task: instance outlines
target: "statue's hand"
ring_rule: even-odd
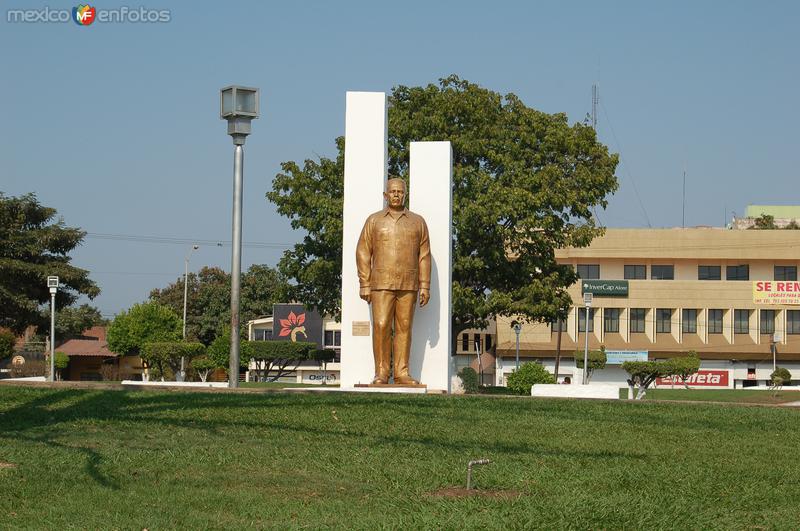
[[[371,303],[371,291],[369,287],[365,287],[367,288],[360,288],[359,295],[361,299],[365,300],[368,304]]]
[[[419,291],[419,295],[420,307],[424,307],[428,302],[430,298],[430,293],[428,289],[420,289]]]

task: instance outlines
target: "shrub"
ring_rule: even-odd
[[[140,354],[143,361],[152,369],[163,377],[167,377],[168,373],[167,368],[169,368],[173,374],[177,374],[180,369],[180,361],[183,356],[185,363],[190,363],[193,358],[203,355],[206,349],[205,346],[198,342],[170,341],[156,342],[146,343]]]
[[[477,371],[470,367],[464,367],[459,371],[458,375],[462,382],[465,394],[473,394],[478,392],[479,387]]]
[[[791,383],[791,374],[789,370],[783,367],[778,367],[771,373],[770,378],[774,386],[778,387],[784,385]]]
[[[588,367],[586,380],[587,384],[590,380],[595,370],[601,370],[606,367],[607,357],[605,347],[601,345],[600,350],[590,350],[588,353]],[[576,367],[583,370],[584,361],[583,359],[584,353],[583,351],[576,351],[574,355],[575,359]]]
[[[551,384],[555,383],[555,379],[541,364],[528,362],[521,365],[519,369],[511,373],[507,380],[507,387],[517,394],[524,395],[530,395],[533,384]]]
[[[0,360],[11,356],[14,352],[14,348],[16,341],[16,339],[13,333],[9,331],[4,329],[0,329]]]

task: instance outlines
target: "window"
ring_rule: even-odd
[[[578,332],[586,332],[586,309],[578,307]],[[595,308],[589,308],[589,332],[593,332],[593,325],[595,312]]]
[[[749,265],[743,264],[744,265],[731,266],[727,266],[726,271],[726,279],[736,281],[745,281],[749,280]]]
[[[491,350],[492,346],[492,336],[488,334],[485,337],[485,347],[487,351]]]
[[[674,280],[674,265],[651,265],[651,280]]]
[[[591,280],[600,279],[600,268],[599,264],[579,264],[577,267],[577,272],[578,276],[582,279]]]
[[[624,279],[646,279],[646,265],[624,265]]]
[[[671,333],[671,327],[672,309],[664,309],[660,308],[656,310],[656,333]]]
[[[620,309],[616,308],[606,308],[604,311],[604,331],[608,333],[619,333],[619,327]]]
[[[721,280],[721,266],[705,265],[698,265],[698,280]]]
[[[723,316],[723,309],[708,309],[708,333],[713,334],[722,334]]]
[[[760,310],[760,334],[774,334],[775,330],[775,310]]]
[[[779,266],[775,265],[774,268],[774,280],[779,281],[797,281],[797,266]]]
[[[253,329],[253,341],[268,341],[272,339],[272,329]]]
[[[682,332],[690,334],[697,333],[697,309],[683,309],[682,314]]]
[[[474,343],[476,348],[476,352],[482,352],[482,346],[481,335],[479,334],[474,334],[474,338],[473,343]]]
[[[643,308],[632,308],[630,310],[629,329],[631,333],[644,333],[645,329],[645,318],[646,310]]]
[[[734,333],[739,334],[745,334],[749,333],[749,319],[750,311],[743,309],[735,309],[734,312]]]
[[[464,333],[461,337],[461,350],[464,351],[469,351],[469,334]]]
[[[341,331],[333,331],[329,330],[324,332],[324,348],[335,347],[341,347]]]
[[[800,334],[800,310],[787,310],[787,334]]]

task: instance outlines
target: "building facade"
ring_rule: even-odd
[[[730,230],[714,228],[671,229],[609,229],[588,247],[559,250],[556,255],[558,262],[574,266],[582,280],[568,289],[574,303],[561,332],[561,361],[558,378],[579,382],[582,377],[574,362],[576,352],[583,353],[587,329],[586,310],[583,304],[583,291],[596,289],[588,316],[589,349],[604,347],[614,363],[595,373],[592,380],[625,384],[628,375],[620,367],[622,359],[664,359],[696,352],[701,359],[701,371],[692,383],[698,387],[766,387],[773,368],[773,351],[779,366],[789,368],[795,380],[800,380],[800,305],[791,300],[786,304],[765,304],[754,297],[755,282],[772,282],[788,290],[800,290],[796,275],[800,262],[800,230]],[[554,372],[558,324],[524,323],[520,336],[520,356],[526,361],[538,360]],[[496,383],[501,386],[514,367],[515,339],[511,318],[497,318],[498,357]]]

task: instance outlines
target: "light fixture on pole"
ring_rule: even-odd
[[[585,327],[585,349],[584,354],[583,375],[582,382],[584,385],[588,384],[588,355],[589,333],[589,314],[593,299],[593,294],[589,292],[583,294],[584,305],[586,309]]]
[[[183,313],[183,318],[182,337],[185,342],[186,339],[187,304],[188,300],[188,266],[190,258],[193,252],[199,249],[199,245],[193,245],[191,249],[187,254],[185,258],[184,290]],[[181,360],[180,373],[178,377],[180,381],[185,381],[185,360],[182,355]]]
[[[515,370],[518,371],[519,369],[519,349],[520,341],[521,325],[516,321],[512,323],[512,327],[516,335],[516,355]]]
[[[220,90],[220,117],[228,122],[228,134],[232,137],[234,146],[234,164],[232,242],[231,295],[231,337],[229,371],[229,388],[238,387],[240,338],[239,333],[239,318],[241,268],[243,172],[243,147],[246,137],[251,133],[251,120],[259,117],[259,89],[239,86],[228,86]]]
[[[50,366],[49,381],[55,381],[54,370],[55,370],[54,359],[55,329],[55,298],[59,284],[59,276],[47,276],[47,284],[51,297],[51,319],[50,342]]]

